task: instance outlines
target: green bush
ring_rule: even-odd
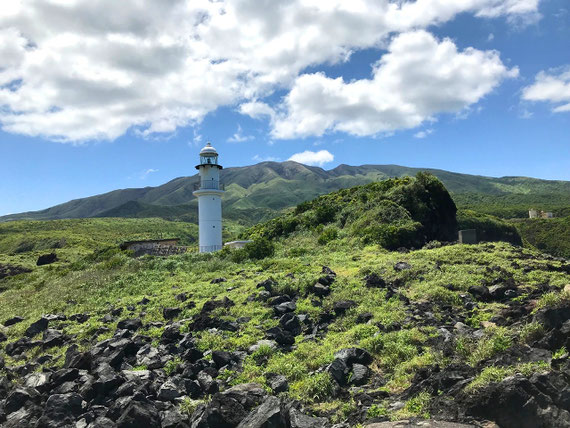
[[[260,260],[268,257],[272,257],[275,252],[275,247],[272,241],[266,238],[258,238],[253,240],[253,242],[246,244],[243,249],[247,255],[247,257],[253,260]]]
[[[347,230],[349,236],[361,237],[365,243],[376,243],[388,249],[396,249],[400,247],[420,247],[432,240],[448,241],[456,239],[457,224],[456,219],[456,207],[444,186],[436,177],[426,173],[420,173],[414,178],[409,177],[389,179],[347,189],[343,189],[301,204],[293,211],[280,217],[255,226],[242,234],[243,237],[257,237],[274,238],[288,235],[294,232],[310,231],[320,233],[319,244],[325,244],[336,238],[334,230],[338,227]],[[335,226],[324,227],[335,222]]]
[[[324,245],[338,238],[338,229],[335,227],[328,227],[321,233],[318,239],[318,243],[322,245]]]
[[[457,215],[458,225],[459,229],[476,229],[477,237],[478,241],[503,241],[511,243],[515,245],[522,245],[522,241],[516,227],[510,224],[505,221],[490,215],[478,213],[470,210],[460,210]]]

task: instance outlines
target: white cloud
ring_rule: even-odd
[[[243,135],[243,131],[241,127],[238,123],[238,127],[236,133],[234,133],[231,137],[227,139],[227,142],[232,143],[238,143],[248,141],[254,139],[254,136],[250,135]]]
[[[259,155],[254,155],[252,158],[253,161],[258,162],[268,162],[266,161],[276,162],[280,161],[280,158],[276,157],[270,156],[263,157]]]
[[[0,123],[5,131],[69,142],[97,139],[116,139],[133,126],[144,135],[173,132],[179,127],[199,124],[205,115],[221,106],[238,105],[244,114],[273,116],[273,107],[258,101],[278,89],[286,89],[298,81],[299,73],[309,66],[346,61],[355,50],[381,46],[389,35],[445,22],[464,12],[484,17],[526,17],[536,15],[538,0],[353,0],[291,0],[280,2],[269,0],[170,0],[120,0],[9,0],[0,9]]]
[[[283,112],[276,117],[272,133],[274,137],[283,139],[312,136],[320,136],[327,132],[339,131],[359,136],[369,135],[416,127],[440,113],[448,112],[453,113],[460,112],[478,101],[492,90],[504,79],[518,75],[518,68],[509,69],[502,63],[496,51],[480,51],[469,47],[461,53],[450,39],[440,41],[427,32],[421,30],[401,34],[394,38],[388,47],[388,51],[374,66],[372,79],[364,79],[345,83],[342,78],[330,78],[321,73],[305,74],[297,78],[282,107]]]
[[[307,165],[314,165],[321,166],[334,160],[334,155],[326,150],[321,150],[317,152],[310,151],[306,151],[294,154],[287,160],[289,160],[301,163]]]
[[[527,101],[542,102],[547,102],[553,105],[551,110],[557,113],[570,111],[570,65],[557,70],[550,70],[550,72],[541,71],[536,76],[533,84],[524,88],[522,94],[522,99]]]
[[[420,139],[424,139],[425,138],[434,132],[434,130],[430,128],[430,129],[423,130],[418,132],[414,134],[414,138]]]
[[[494,40],[495,38],[494,34],[492,33],[491,33],[488,35],[487,42],[490,42]]]

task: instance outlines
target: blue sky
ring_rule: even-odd
[[[341,164],[392,164],[443,169],[465,173],[494,176],[519,175],[570,181],[570,6],[566,0],[473,0],[441,7],[436,1],[402,2],[400,9],[383,1],[355,1],[354,9],[345,10],[333,0],[322,9],[308,1],[289,0],[277,13],[270,1],[228,0],[221,3],[173,1],[171,11],[158,1],[149,1],[141,12],[136,3],[103,1],[95,5],[77,0],[62,8],[60,2],[29,1],[0,13],[0,215],[40,209],[73,199],[122,188],[160,185],[179,176],[193,175],[199,149],[209,140],[218,149],[223,166],[245,166],[261,161],[294,159],[329,169]],[[104,14],[97,8],[116,9]]]

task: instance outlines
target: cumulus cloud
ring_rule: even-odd
[[[535,82],[531,85],[524,88],[522,94],[522,99],[527,101],[546,102],[552,104],[552,112],[570,112],[570,65],[562,69],[552,70],[549,72],[542,71],[537,74],[535,78]]]
[[[334,160],[334,155],[326,150],[321,150],[316,152],[310,151],[306,151],[294,154],[287,160],[295,161],[306,165],[321,166]]]
[[[414,134],[414,138],[420,139],[424,139],[425,138],[434,132],[434,130],[430,128],[430,129],[423,130],[418,132]]]
[[[198,124],[205,115],[221,106],[241,105],[240,110],[246,114],[272,117],[274,108],[258,101],[280,89],[299,84],[299,73],[309,66],[346,61],[355,50],[381,46],[389,35],[445,22],[464,12],[485,17],[524,17],[536,14],[538,0],[366,0],[344,1],[290,0],[279,2],[271,0],[171,0],[165,4],[164,0],[98,0],[12,0],[5,2],[0,10],[0,123],[5,131],[71,142],[95,139],[116,139],[132,127],[144,135],[172,132],[179,127]]]
[[[244,135],[242,130],[241,125],[238,124],[238,126],[237,130],[231,137],[227,139],[227,142],[232,143],[238,143],[248,141],[249,141],[255,138],[251,135]]]
[[[274,138],[290,138],[322,135],[328,131],[340,131],[359,136],[369,135],[416,127],[440,112],[458,112],[477,102],[499,84],[501,80],[518,75],[518,68],[508,69],[501,61],[496,51],[481,51],[469,47],[460,53],[450,39],[439,40],[424,30],[399,34],[389,45],[388,51],[374,67],[372,79],[357,80],[347,83],[341,78],[330,78],[321,73],[306,74],[298,77],[283,104],[284,113],[277,117],[274,124],[273,133]]]

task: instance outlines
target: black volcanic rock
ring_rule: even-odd
[[[37,260],[36,264],[37,266],[41,266],[54,263],[54,262],[58,261],[58,259],[56,253],[48,253],[50,254],[41,255]]]
[[[139,318],[136,318],[132,319],[127,319],[120,321],[117,325],[117,329],[123,329],[133,331],[135,331],[141,328],[142,328],[142,322]]]
[[[49,321],[47,318],[43,317],[38,320],[30,325],[26,330],[24,334],[28,337],[33,337],[38,334],[42,332],[48,328]]]
[[[23,321],[24,321],[24,318],[17,316],[16,316],[6,320],[3,324],[6,327],[14,325]]]

